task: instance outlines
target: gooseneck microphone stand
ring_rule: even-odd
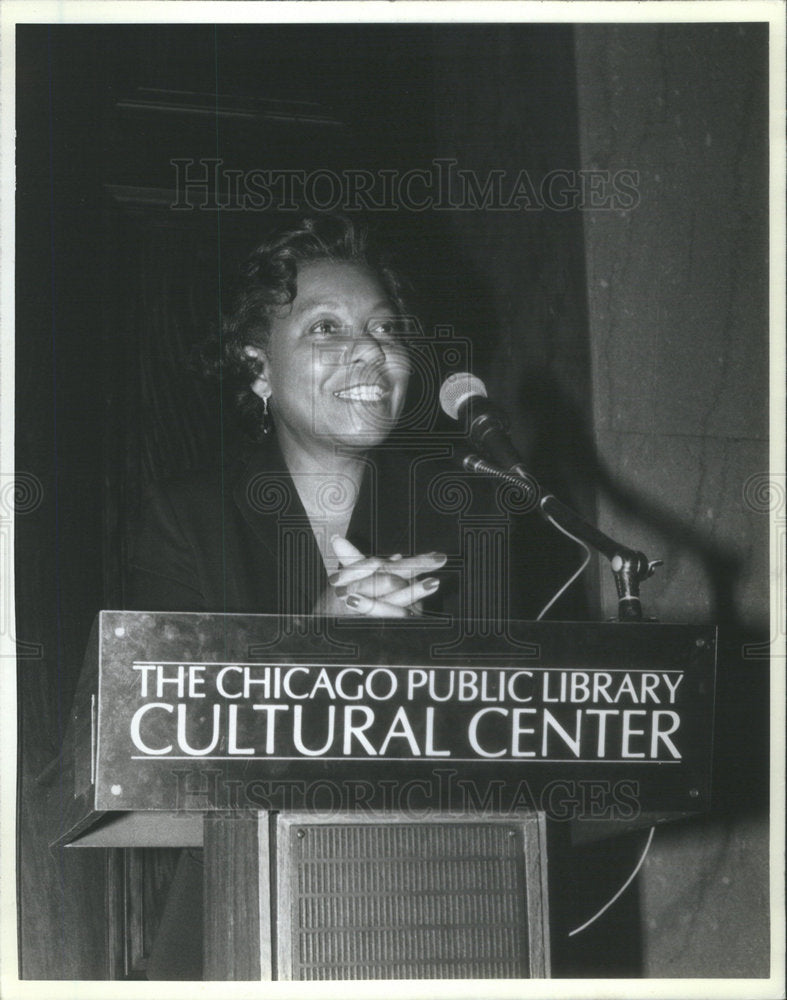
[[[646,555],[620,544],[583,519],[578,514],[562,503],[552,494],[543,494],[538,483],[518,463],[506,471],[476,455],[470,454],[463,459],[463,467],[469,471],[491,475],[520,487],[528,494],[544,519],[548,521],[553,521],[566,531],[603,555],[609,560],[618,595],[618,622],[642,622],[643,616],[639,592],[640,583],[651,576],[663,560],[649,561]]]

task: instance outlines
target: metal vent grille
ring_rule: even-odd
[[[297,980],[475,978],[521,978],[529,975],[523,830],[518,824],[440,823],[288,825],[283,830],[284,858],[280,854],[279,935],[279,977]]]

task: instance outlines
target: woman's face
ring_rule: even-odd
[[[397,337],[397,312],[377,277],[370,270],[355,264],[324,261],[301,265],[297,278],[297,295],[293,302],[273,315],[267,349],[256,352],[263,363],[262,375],[253,386],[258,395],[268,395],[278,434],[289,444],[310,450],[332,450],[338,445],[365,449],[386,439],[402,410],[409,374],[406,347]]]

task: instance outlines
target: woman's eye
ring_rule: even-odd
[[[321,320],[310,327],[310,332],[322,336],[329,336],[334,335],[340,332],[342,328],[338,323],[332,320]]]
[[[370,330],[372,335],[387,338],[394,338],[397,334],[397,325],[395,320],[384,320],[373,324]]]

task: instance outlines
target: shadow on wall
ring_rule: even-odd
[[[699,560],[705,572],[712,597],[712,621],[723,623],[726,631],[743,633],[753,628],[740,619],[735,597],[745,562],[734,548],[682,519],[667,505],[646,495],[630,485],[619,482],[599,455],[591,432],[583,416],[552,374],[544,370],[531,371],[525,375],[520,384],[521,411],[526,422],[531,428],[531,454],[534,467],[542,468],[552,489],[573,480],[596,493],[605,495],[620,511],[650,527],[673,545]]]

